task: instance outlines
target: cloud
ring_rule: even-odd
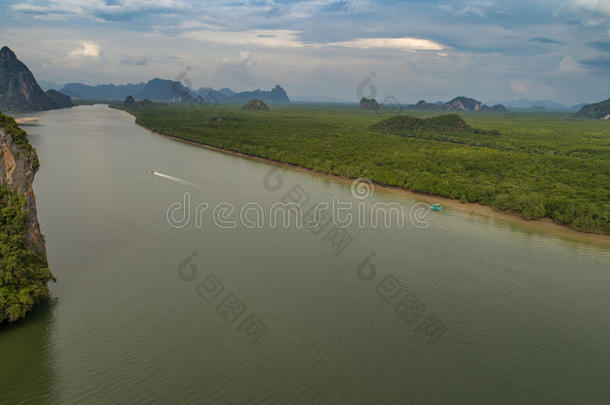
[[[519,93],[517,94],[525,95],[529,94],[528,82],[524,80],[511,80],[509,83],[510,90],[514,93]]]
[[[475,15],[481,17],[485,17],[487,10],[493,7],[495,5],[491,1],[487,0],[472,0],[466,2],[465,6],[458,12],[458,14],[465,15],[470,15],[468,14]]]
[[[465,16],[486,17],[490,11],[498,8],[498,4],[488,0],[465,0],[467,1],[455,2],[459,4],[452,5],[450,4],[442,4],[437,6],[437,8],[448,12],[454,15],[459,16]]]
[[[544,44],[566,44],[562,41],[560,41],[555,39],[544,37],[533,37],[529,39],[529,41],[536,42]]]
[[[401,38],[362,38],[346,41],[328,43],[327,45],[337,46],[362,49],[381,48],[390,49],[413,50],[432,50],[439,51],[445,49],[442,45],[434,41],[425,39],[405,37]]]
[[[148,64],[148,57],[144,56],[136,56],[128,54],[123,54],[119,61],[121,65],[126,65],[143,66]]]
[[[70,52],[69,53],[69,57],[77,58],[84,57],[93,58],[97,58],[100,56],[100,52],[99,45],[93,42],[87,41],[82,41],[79,48]]]
[[[272,48],[296,48],[303,47],[305,44],[298,39],[299,31],[284,29],[278,29],[276,30],[261,30],[239,31],[200,30],[190,31],[183,34],[184,37],[198,40],[208,42],[228,45],[247,46],[254,46]]]
[[[220,78],[225,83],[234,87],[237,83],[242,86],[255,86],[258,80],[254,73],[254,69],[256,62],[251,53],[252,52],[240,50],[237,55],[237,57],[226,57],[222,59],[220,64],[214,73],[214,75]]]
[[[569,0],[574,7],[593,14],[610,18],[610,1],[606,0]]]
[[[600,57],[584,59],[579,61],[581,65],[591,68],[602,73],[606,74],[610,73],[610,57],[604,56],[600,56]]]
[[[562,72],[572,72],[581,69],[580,65],[576,62],[574,58],[570,56],[564,56],[560,61],[558,65],[557,71]]]
[[[52,19],[66,18],[69,16],[80,16],[112,21],[130,19],[137,16],[142,16],[149,13],[167,13],[185,10],[189,7],[188,2],[181,0],[66,0],[50,0],[46,1],[34,0],[27,4],[18,3],[11,6],[11,10],[26,14],[33,14],[45,19]]]
[[[432,40],[408,37],[398,38],[359,38],[351,40],[325,43],[317,42],[304,43],[299,37],[300,31],[284,29],[270,30],[230,31],[210,30],[200,30],[188,31],[182,35],[189,38],[207,42],[241,46],[253,46],[267,48],[321,48],[333,46],[362,49],[372,49],[377,48],[407,50],[425,50],[440,51],[445,49],[442,45]]]
[[[610,52],[610,41],[604,40],[595,40],[597,41],[592,41],[588,43],[591,46],[596,49],[603,51]]]
[[[255,63],[250,52],[244,51],[239,51],[237,59],[227,58],[222,58],[222,64],[226,66],[240,67],[241,68],[247,69],[255,65]]]

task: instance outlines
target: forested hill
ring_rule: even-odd
[[[610,120],[610,99],[596,103],[588,104],[582,107],[581,109],[575,116],[580,118],[595,119]]]
[[[11,117],[0,114],[0,187],[0,323],[7,321],[14,321],[23,317],[38,303],[48,296],[47,281],[54,279],[47,265],[45,242],[41,234],[36,214],[36,206],[32,184],[39,165],[36,153],[28,141],[26,133],[17,126]]]

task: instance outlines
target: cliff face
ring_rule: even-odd
[[[3,184],[13,191],[25,197],[25,209],[28,216],[27,232],[26,237],[26,244],[37,253],[46,255],[45,244],[41,234],[37,217],[36,204],[33,188],[34,177],[38,169],[39,164],[37,155],[34,149],[30,149],[16,143],[11,134],[4,128],[0,128],[0,149],[2,153],[0,155],[0,184]]]
[[[34,178],[39,166],[37,154],[28,141],[25,132],[18,127],[12,118],[0,114],[0,323],[6,320],[14,321],[25,316],[32,307],[48,296],[47,282],[55,279],[48,268],[44,238],[41,233],[37,217],[35,196],[32,187]]]

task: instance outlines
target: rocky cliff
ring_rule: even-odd
[[[6,320],[13,321],[23,317],[36,304],[48,296],[47,282],[54,279],[47,265],[45,242],[40,230],[37,218],[36,203],[32,185],[39,166],[37,154],[28,141],[26,133],[16,125],[14,120],[10,117],[0,114],[0,323]]]
[[[365,109],[378,110],[380,109],[380,105],[378,103],[374,98],[368,99],[364,97],[362,97],[359,104],[361,108]]]

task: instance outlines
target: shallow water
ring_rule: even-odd
[[[292,190],[308,196],[307,206],[334,198],[371,207],[374,203],[398,201],[409,216],[417,201],[378,192],[361,200],[353,196],[349,185],[302,172],[280,169],[262,162],[248,160],[161,137],[135,125],[132,116],[103,106],[85,106],[36,114],[42,119],[26,128],[43,164],[35,182],[40,224],[46,236],[50,266],[59,280],[52,287],[53,299],[22,322],[0,329],[0,403],[36,402],[67,403],[159,402],[248,403],[362,403],[610,403],[610,253],[602,248],[527,229],[508,222],[449,209],[417,217],[402,228],[349,227],[350,242],[339,254],[327,227],[317,234],[309,229],[236,226],[223,229],[214,222],[210,211],[224,202],[238,208],[251,201],[266,210]],[[191,216],[182,229],[168,223],[166,212],[173,203],[182,202],[187,191],[191,200]],[[399,280],[407,299],[401,307],[384,288],[389,280]],[[202,226],[195,224],[195,205],[208,202]],[[148,169],[198,185],[194,186],[147,173]]]

